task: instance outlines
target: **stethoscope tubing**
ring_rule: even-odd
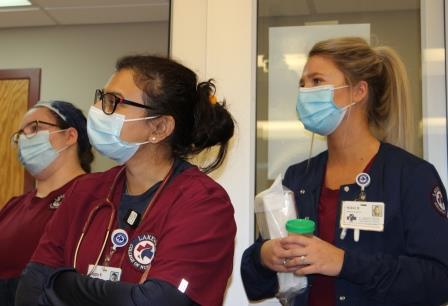
[[[88,230],[91,224],[94,217],[99,210],[103,208],[109,207],[111,208],[111,212],[108,224],[100,252],[95,262],[94,267],[90,272],[93,272],[97,267],[105,248],[114,220],[116,213],[116,209],[111,200],[114,191],[119,179],[124,171],[125,167],[123,167],[115,177],[105,201],[101,204],[99,204],[91,210],[85,223],[76,247],[73,259],[73,268],[76,269],[77,263],[77,256],[84,237]]]

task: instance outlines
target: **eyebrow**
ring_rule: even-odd
[[[124,98],[124,95],[119,92],[113,91],[108,91],[104,89],[102,89],[105,94],[112,94],[117,96],[121,98]]]
[[[326,77],[325,76],[323,73],[317,72],[311,72],[313,73],[309,73],[309,74],[305,76],[308,78],[310,78],[318,76],[322,76]],[[300,79],[303,79],[303,75],[302,78]]]
[[[39,122],[37,123],[41,123],[52,126],[57,126],[57,123],[48,122],[43,120],[41,120],[35,119],[37,120],[33,120],[20,127],[19,131],[20,130],[22,130],[34,123]]]
[[[299,84],[303,83],[305,78],[307,79],[311,79],[317,76],[323,77],[327,77],[322,73],[318,72],[314,72],[310,73],[306,75],[302,75],[302,76],[299,80]]]

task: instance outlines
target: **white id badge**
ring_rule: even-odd
[[[382,232],[384,229],[384,224],[385,206],[383,202],[376,202],[354,201],[342,201],[342,207],[340,221],[340,227],[344,229],[350,229],[370,231],[375,231]]]
[[[96,268],[94,265],[90,264],[88,268],[88,273],[90,277],[105,280],[114,281],[118,281],[120,280],[122,271],[121,268],[111,267],[107,266],[103,266],[97,265]],[[94,266],[95,268],[93,271]]]

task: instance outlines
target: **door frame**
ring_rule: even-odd
[[[0,69],[0,80],[7,80],[26,79],[29,81],[28,100],[28,109],[35,105],[40,98],[40,90],[41,72],[41,68],[31,68],[29,69]],[[34,189],[34,179],[25,168],[24,175],[24,192]]]

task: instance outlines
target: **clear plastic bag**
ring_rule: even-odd
[[[271,187],[256,195],[254,209],[256,216],[256,221],[261,235],[263,239],[272,239],[285,237],[289,234],[286,230],[285,225],[288,220],[297,218],[297,212],[293,192],[286,187],[282,185],[282,179],[280,174],[275,180]],[[297,276],[292,273],[288,273],[278,272],[277,274],[279,285],[279,289],[277,297],[283,305],[293,305],[294,297],[298,294],[302,293],[307,286],[307,278],[303,276]]]

